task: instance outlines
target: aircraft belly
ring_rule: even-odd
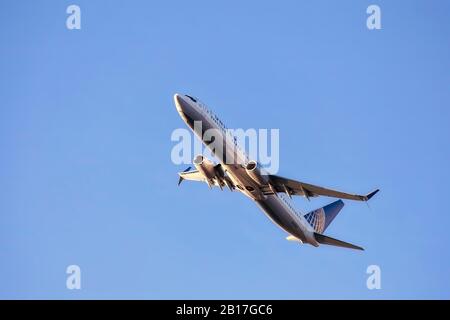
[[[257,204],[272,221],[282,229],[288,233],[298,238],[304,242],[308,242],[304,233],[296,221],[292,217],[280,201],[277,196],[271,195],[268,195],[265,200],[254,200]]]

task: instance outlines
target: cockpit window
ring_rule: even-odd
[[[196,104],[197,100],[191,96],[187,95],[186,96],[194,102],[195,102]]]

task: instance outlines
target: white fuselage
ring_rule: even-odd
[[[315,246],[319,245],[314,237],[314,230],[299,211],[298,213],[283,195],[275,194],[264,195],[261,191],[259,183],[255,182],[248,174],[245,168],[245,164],[249,162],[247,154],[238,146],[237,141],[225,127],[218,117],[214,114],[202,103],[196,99],[186,95],[175,94],[174,98],[177,110],[181,117],[194,133],[211,151],[219,160],[224,170],[238,190],[253,200],[274,223],[294,237],[304,243],[308,243]],[[205,137],[204,132],[213,129],[215,137],[222,141],[223,149],[223,153],[217,154],[217,150],[211,146]],[[194,125],[201,123],[201,130],[193,130],[199,126]],[[225,159],[233,159],[232,163]]]

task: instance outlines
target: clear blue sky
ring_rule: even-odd
[[[0,18],[0,298],[339,298],[450,298],[450,213],[448,207],[450,172],[450,6],[448,1],[119,1],[48,1],[1,1]],[[329,247],[298,246],[285,240],[286,234],[273,225],[251,201],[237,193],[209,190],[205,184],[187,183],[177,188],[177,173],[186,167],[173,165],[170,158],[172,130],[185,126],[174,108],[172,97],[175,92],[189,93],[201,98],[231,128],[280,128],[281,147],[280,175],[362,194],[378,186],[382,191],[367,205],[346,201],[346,206],[327,231],[329,235],[366,247],[365,252]],[[366,27],[366,7],[375,2],[382,9],[382,31],[369,31]],[[66,266],[77,263],[82,269],[82,290],[66,290]],[[82,30],[66,30],[66,6],[78,3],[82,12]],[[366,289],[366,268],[373,263],[382,267],[382,290]],[[325,198],[308,201],[302,198],[295,199],[296,207],[306,212],[333,200]]]

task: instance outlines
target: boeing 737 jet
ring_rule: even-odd
[[[324,235],[323,233],[345,204],[340,200],[303,215],[296,210],[284,196],[285,193],[289,198],[293,196],[302,196],[308,199],[312,197],[324,196],[361,201],[367,201],[375,195],[379,190],[377,189],[365,195],[352,194],[325,188],[276,175],[268,174],[255,160],[249,159],[247,154],[237,145],[237,141],[213,112],[197,99],[188,95],[175,94],[174,99],[177,111],[183,120],[194,133],[211,151],[219,160],[218,165],[201,155],[195,156],[193,163],[196,169],[189,168],[179,174],[179,184],[184,180],[188,180],[205,182],[211,187],[215,186],[220,188],[227,187],[232,191],[237,190],[253,200],[271,220],[283,230],[288,233],[287,240],[308,244],[317,247],[324,244],[361,250],[364,248]],[[212,139],[203,133],[211,129],[215,130],[215,139],[222,141],[222,151],[212,147]],[[201,130],[196,130],[197,121],[201,123]],[[231,162],[225,159],[235,159]]]

